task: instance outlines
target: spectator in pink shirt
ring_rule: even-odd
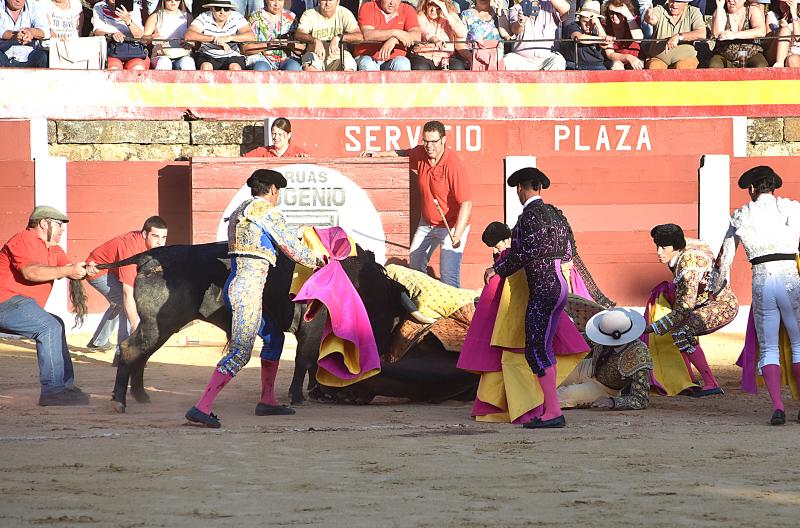
[[[409,48],[416,42],[422,40],[416,11],[410,5],[397,0],[374,0],[363,4],[359,11],[358,22],[365,41],[373,41],[377,43],[361,44],[356,47],[354,53],[359,70],[366,71],[389,70],[395,71],[411,69],[410,61],[406,55]]]
[[[417,17],[422,37],[421,42],[414,46],[409,56],[412,70],[427,70],[442,69],[463,70],[467,69],[467,63],[455,53],[455,46],[452,42],[465,40],[467,32],[467,27],[459,17],[458,10],[451,0],[420,0],[417,9]]]

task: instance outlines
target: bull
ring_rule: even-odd
[[[123,344],[112,396],[113,407],[120,413],[125,412],[128,383],[135,401],[145,404],[150,398],[144,388],[144,369],[149,357],[176,332],[193,320],[207,321],[230,334],[231,314],[224,305],[222,293],[230,268],[226,242],[198,245],[180,245],[159,247],[112,264],[99,266],[104,269],[133,264],[139,266],[133,292],[141,323]],[[345,390],[314,389],[311,393],[324,398],[365,403],[378,395],[401,397],[417,400],[469,399],[474,397],[478,377],[456,369],[457,355],[447,351],[435,338],[424,340],[401,361],[393,364],[382,362],[382,372]],[[309,322],[303,317],[302,306],[292,302],[288,294],[295,264],[279,252],[276,267],[271,270],[263,293],[263,310],[281,330],[295,333],[298,343],[293,377],[289,391],[293,405],[304,401],[303,386],[306,373],[313,381],[326,313],[322,307]],[[357,254],[342,261],[343,268],[354,285],[366,308],[379,351],[383,357],[389,346],[392,330],[398,321],[414,312],[405,288],[387,276],[383,267],[375,261],[372,253],[357,246]]]

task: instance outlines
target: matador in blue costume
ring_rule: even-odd
[[[537,375],[544,394],[544,408],[542,416],[524,424],[525,428],[547,428],[562,427],[566,424],[558,401],[553,340],[560,315],[566,305],[568,289],[561,267],[562,262],[568,262],[572,259],[571,238],[571,229],[565,217],[556,207],[544,203],[540,195],[541,190],[549,187],[550,182],[546,175],[536,168],[524,168],[513,173],[508,180],[508,185],[516,188],[523,210],[512,232],[511,248],[487,271],[487,280],[494,272],[505,279],[520,269],[525,269],[529,291],[529,300],[526,311],[525,328],[526,339],[525,356],[532,371]]]
[[[224,290],[225,301],[232,311],[230,351],[217,365],[210,381],[199,401],[185,414],[188,421],[214,428],[220,427],[220,421],[211,411],[213,400],[227,383],[249,362],[256,335],[276,337],[280,343],[265,344],[262,354],[262,397],[256,408],[256,415],[293,414],[293,409],[278,405],[274,398],[274,385],[282,344],[282,332],[266,327],[271,322],[264,319],[262,312],[262,296],[270,267],[276,265],[277,251],[281,251],[294,261],[312,268],[316,267],[317,257],[300,242],[296,232],[288,227],[284,218],[276,206],[280,189],[285,187],[287,182],[283,175],[274,170],[258,169],[246,180],[253,196],[237,207],[230,217],[228,233],[229,254],[231,258],[231,271]]]

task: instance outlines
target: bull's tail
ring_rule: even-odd
[[[573,263],[576,270],[583,280],[589,293],[596,302],[604,307],[604,308],[609,309],[617,305],[616,303],[607,297],[599,288],[588,269],[576,251],[573,255]]]
[[[135,264],[139,266],[149,257],[148,253],[144,252],[132,256],[126,259],[111,263],[99,264],[95,267],[100,270],[111,269],[115,269],[127,265]]]
[[[69,284],[69,289],[70,301],[73,307],[73,312],[75,315],[75,323],[72,329],[82,326],[85,320],[88,311],[87,302],[87,297],[81,280],[70,279]]]

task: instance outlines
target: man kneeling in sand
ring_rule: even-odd
[[[650,374],[653,364],[648,347],[639,339],[646,326],[644,318],[632,309],[615,308],[595,314],[587,323],[585,332],[592,345],[591,352],[560,385],[558,393],[562,408],[590,407],[604,409],[629,410],[645,409],[649,405]]]

